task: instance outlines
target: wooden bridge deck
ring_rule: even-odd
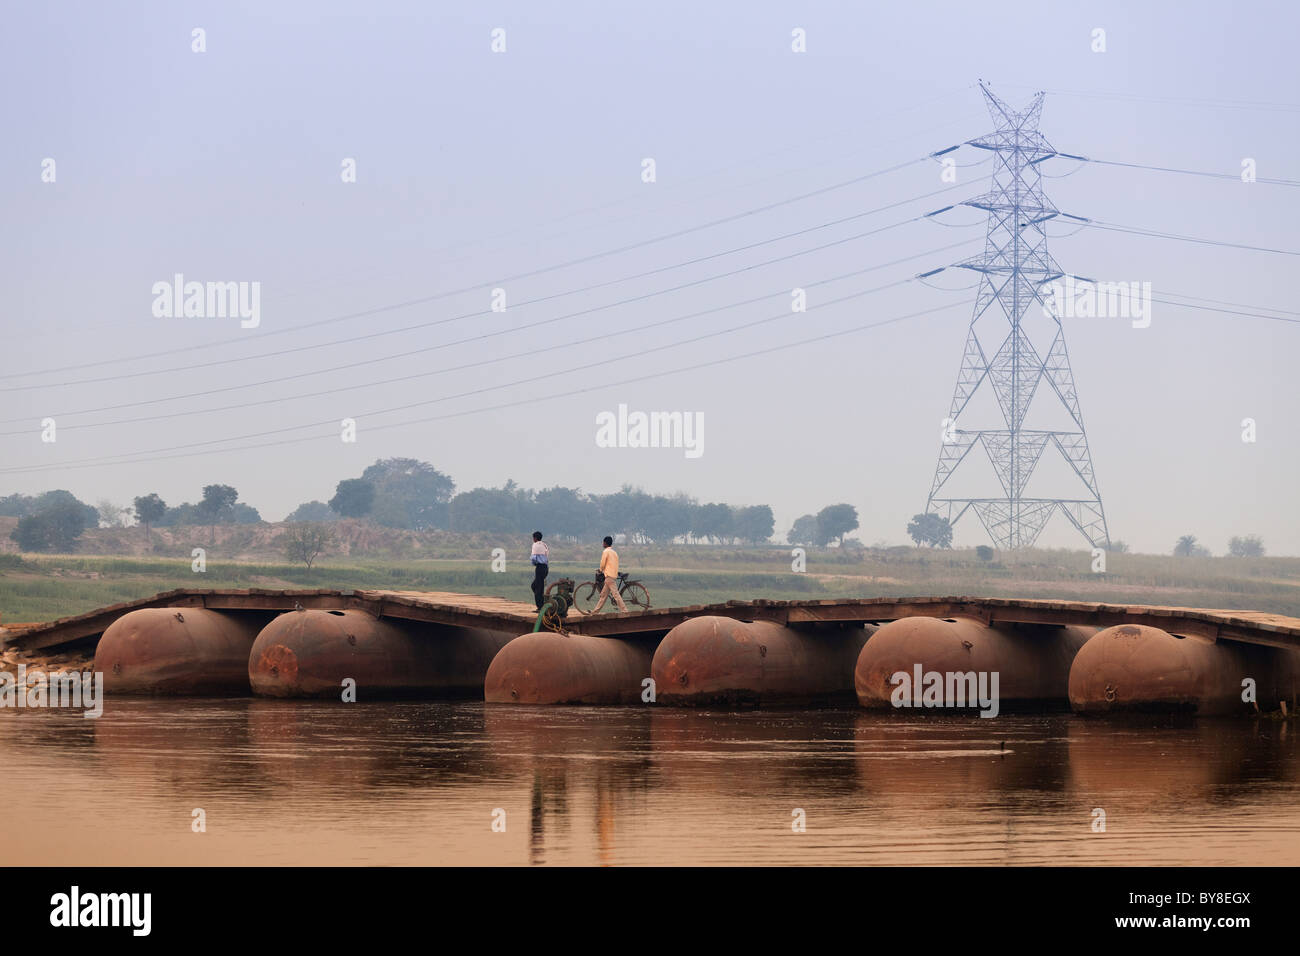
[[[921,615],[937,617],[970,616],[989,623],[1075,624],[1103,627],[1121,624],[1148,624],[1181,635],[1300,649],[1300,619],[1262,612],[965,596],[776,601],[757,600],[586,616],[572,610],[565,625],[570,632],[598,636],[660,635],[689,618],[706,615],[770,621],[795,627],[829,623],[861,624]],[[30,651],[95,642],[113,620],[134,609],[156,607],[204,607],[223,611],[276,612],[296,609],[361,609],[377,616],[453,626],[525,632],[533,629],[537,612],[531,604],[492,597],[445,592],[362,590],[181,589],[7,632],[5,643]]]

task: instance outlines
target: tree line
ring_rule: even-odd
[[[407,457],[376,460],[357,477],[339,481],[330,500],[301,503],[285,520],[292,524],[327,524],[343,517],[363,519],[381,526],[409,530],[443,530],[514,535],[540,530],[553,539],[576,541],[621,534],[632,543],[758,544],[770,541],[775,533],[775,518],[769,505],[735,506],[720,502],[702,502],[687,494],[658,495],[627,485],[612,494],[596,494],[561,486],[525,489],[512,480],[500,487],[480,487],[457,493],[454,481],[431,464]],[[33,497],[18,495],[0,498],[0,514],[20,516],[19,528],[11,535],[25,551],[70,551],[86,527],[123,527],[132,516],[150,537],[153,528],[188,525],[209,527],[212,538],[217,525],[259,523],[262,519],[255,508],[238,500],[238,490],[228,484],[206,485],[198,502],[169,505],[156,492],[137,496],[129,509],[103,501],[96,509],[64,490]],[[839,503],[800,519],[790,541],[820,546],[839,541],[858,526],[856,509]]]
[[[326,524],[344,517],[361,518],[385,527],[410,530],[444,530],[515,535],[541,530],[552,538],[575,541],[620,534],[633,543],[758,544],[769,542],[775,531],[773,511],[768,505],[741,506],[700,502],[687,494],[657,495],[626,485],[613,494],[592,494],[561,486],[535,490],[523,488],[512,480],[501,487],[481,487],[457,493],[454,481],[429,463],[409,458],[378,459],[357,478],[341,480],[329,502],[304,501],[285,520],[292,524]],[[104,501],[93,507],[62,488],[33,496],[17,494],[0,497],[0,515],[20,518],[10,537],[25,551],[70,552],[87,527],[124,527],[132,517],[143,526],[147,538],[153,527],[206,526],[213,541],[217,525],[262,523],[257,509],[241,501],[233,485],[205,485],[198,501],[169,506],[156,492],[136,497],[131,508]],[[854,506],[840,502],[797,518],[786,537],[789,544],[814,546],[845,545],[845,536],[860,526]],[[954,529],[946,518],[933,513],[914,515],[906,529],[916,546],[951,548]],[[1257,534],[1230,538],[1226,554],[1236,557],[1263,557],[1266,551]],[[1172,553],[1177,556],[1209,556],[1210,552],[1191,534],[1180,537]],[[1123,542],[1113,541],[1109,549],[1120,553],[1129,550]]]
[[[1261,538],[1256,535],[1230,537],[1226,554],[1231,557],[1261,557],[1265,555],[1265,549]],[[1180,537],[1176,543],[1172,553],[1179,557],[1211,557],[1209,549],[1200,544],[1195,535],[1188,534]]]
[[[150,536],[152,526],[207,525],[213,538],[218,524],[255,524],[262,520],[255,508],[238,501],[238,491],[230,485],[215,484],[204,487],[202,498],[196,503],[184,503],[170,508],[156,492],[134,498],[134,508],[125,508],[104,500],[96,507],[82,502],[69,492],[61,489],[34,496],[15,494],[0,498],[0,515],[20,518],[10,537],[25,551],[64,552],[73,550],[78,539],[87,527],[125,527],[129,517],[134,516]]]
[[[775,530],[772,509],[766,505],[736,507],[722,503],[702,503],[685,494],[657,495],[626,485],[612,494],[593,494],[562,486],[540,489],[525,489],[512,480],[500,487],[480,487],[455,494],[455,482],[428,464],[411,459],[381,459],[366,469],[359,478],[340,481],[330,502],[306,502],[293,512],[287,521],[331,521],[338,517],[365,518],[383,526],[421,530],[437,528],[460,532],[486,532],[512,535],[541,530],[551,538],[574,541],[620,533],[635,543],[760,543],[769,540]]]

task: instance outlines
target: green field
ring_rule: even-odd
[[[1300,558],[1190,558],[1128,554],[1110,554],[1106,574],[1093,573],[1088,552],[1037,550],[981,561],[972,550],[882,549],[808,549],[806,573],[792,573],[790,548],[684,547],[652,548],[622,546],[623,567],[648,587],[654,606],[674,606],[730,600],[939,595],[1046,598],[1260,610],[1300,617]],[[524,556],[509,556],[507,573],[492,572],[488,558],[410,559],[342,557],[324,559],[311,569],[282,562],[209,558],[205,573],[193,573],[189,558],[0,554],[0,624],[49,620],[178,588],[283,588],[304,587],[458,591],[531,602],[531,570]],[[556,548],[576,557],[555,563],[551,575],[590,579],[597,557],[595,548]]]

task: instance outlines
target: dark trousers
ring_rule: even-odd
[[[531,586],[534,594],[537,608],[540,610],[544,602],[545,583],[548,572],[548,565],[544,564],[539,564],[535,566],[535,575]]]

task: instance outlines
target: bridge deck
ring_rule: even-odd
[[[1182,635],[1300,649],[1300,619],[1263,612],[965,596],[781,601],[757,600],[586,616],[571,610],[566,627],[572,632],[597,636],[659,635],[691,617],[710,615],[769,621],[796,627],[825,623],[882,622],[917,615],[940,617],[971,616],[989,623],[1075,624],[1103,627],[1121,624],[1148,624]],[[175,606],[251,612],[287,611],[299,606],[315,609],[360,609],[378,616],[461,627],[473,627],[523,632],[531,630],[537,617],[533,605],[494,597],[443,592],[364,590],[179,589],[8,632],[6,643],[29,651],[94,642],[118,616],[139,608]]]

